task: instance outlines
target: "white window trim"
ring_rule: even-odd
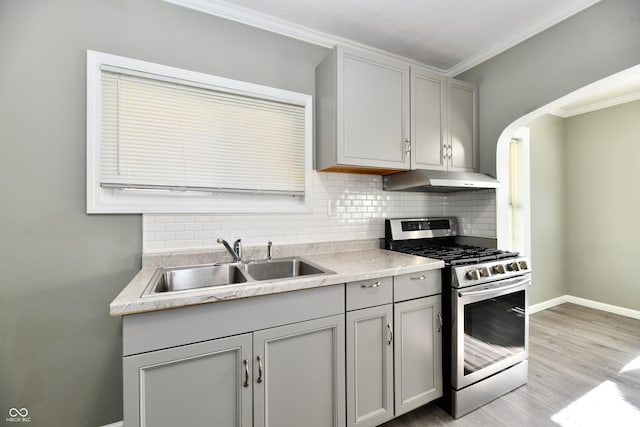
[[[523,204],[522,208],[523,216],[523,241],[524,251],[523,255],[531,256],[531,226],[530,203],[530,131],[528,127],[521,127],[507,140],[501,141],[497,148],[497,167],[499,179],[502,184],[497,190],[496,197],[497,210],[496,211],[498,247],[510,248],[512,239],[509,225],[511,221],[508,205],[508,196],[510,183],[509,174],[509,145],[512,139],[516,139],[521,140],[523,152],[522,163],[522,192]]]
[[[312,132],[313,126],[312,97],[308,95],[220,77],[139,60],[88,50],[87,55],[87,213],[205,213],[218,214],[241,213],[308,213],[312,211]],[[112,67],[144,73],[157,75],[159,79],[177,79],[195,84],[231,92],[305,106],[305,154],[304,158],[305,170],[305,197],[299,197],[267,194],[215,193],[186,193],[108,189],[100,187],[99,172],[100,159],[101,99],[101,70],[103,66]]]

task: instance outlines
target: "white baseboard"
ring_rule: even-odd
[[[569,295],[564,295],[559,297],[558,297],[529,306],[529,313],[532,314],[552,307],[558,305],[568,302]]]
[[[529,306],[529,312],[532,314],[552,307],[564,303],[572,303],[584,306],[615,314],[637,319],[640,319],[640,311],[617,306],[586,299],[569,295],[565,295],[558,297]]]
[[[102,426],[103,427],[124,427],[124,423],[123,421],[119,421],[117,422]]]

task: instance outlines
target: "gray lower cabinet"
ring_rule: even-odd
[[[393,323],[393,304],[387,304],[380,306],[348,312],[346,320],[347,354],[347,425],[352,426],[375,426],[394,418],[393,379]]]
[[[442,356],[441,331],[442,327],[440,310],[441,304],[441,294],[394,304],[394,320],[395,386],[395,415],[399,416],[442,396]]]
[[[253,332],[254,359],[254,392],[254,426],[259,427],[343,427],[345,423],[345,404],[344,315],[339,315]]]
[[[214,426],[219,427],[319,427],[376,426],[442,396],[440,317],[440,271],[423,272],[350,283],[346,287],[338,285],[276,295],[127,316],[123,321],[124,354],[123,361],[124,420],[126,427]]]
[[[125,418],[127,426],[156,427],[172,426],[259,427],[345,427],[345,406],[344,315],[336,315],[235,336],[125,357],[123,366],[125,382],[124,386]]]
[[[346,285],[346,308],[347,422],[348,427],[374,427],[436,399],[442,395],[441,298],[441,272],[436,270],[350,283]]]
[[[125,357],[123,362],[124,386],[124,417],[127,427],[133,426],[162,427],[185,426],[248,427],[252,425],[252,384],[250,380],[250,369],[252,338],[251,333],[214,340]]]
[[[123,404],[125,427],[253,427],[343,427],[346,421],[345,380],[345,293],[343,284],[293,292],[128,315],[123,320]]]

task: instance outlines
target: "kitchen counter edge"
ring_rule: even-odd
[[[114,317],[147,312],[260,296],[340,284],[351,282],[413,273],[444,268],[444,261],[380,249],[363,251],[341,252],[311,255],[304,255],[305,259],[335,272],[335,274],[309,276],[204,288],[161,295],[141,296],[156,270],[156,267],[145,267],[139,272],[110,304],[110,315]]]

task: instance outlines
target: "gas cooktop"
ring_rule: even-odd
[[[447,264],[452,266],[465,264],[469,264],[515,257],[519,256],[518,252],[503,251],[503,250],[466,245],[454,245],[434,246],[430,245],[428,246],[422,245],[398,247],[395,251],[442,260]]]

